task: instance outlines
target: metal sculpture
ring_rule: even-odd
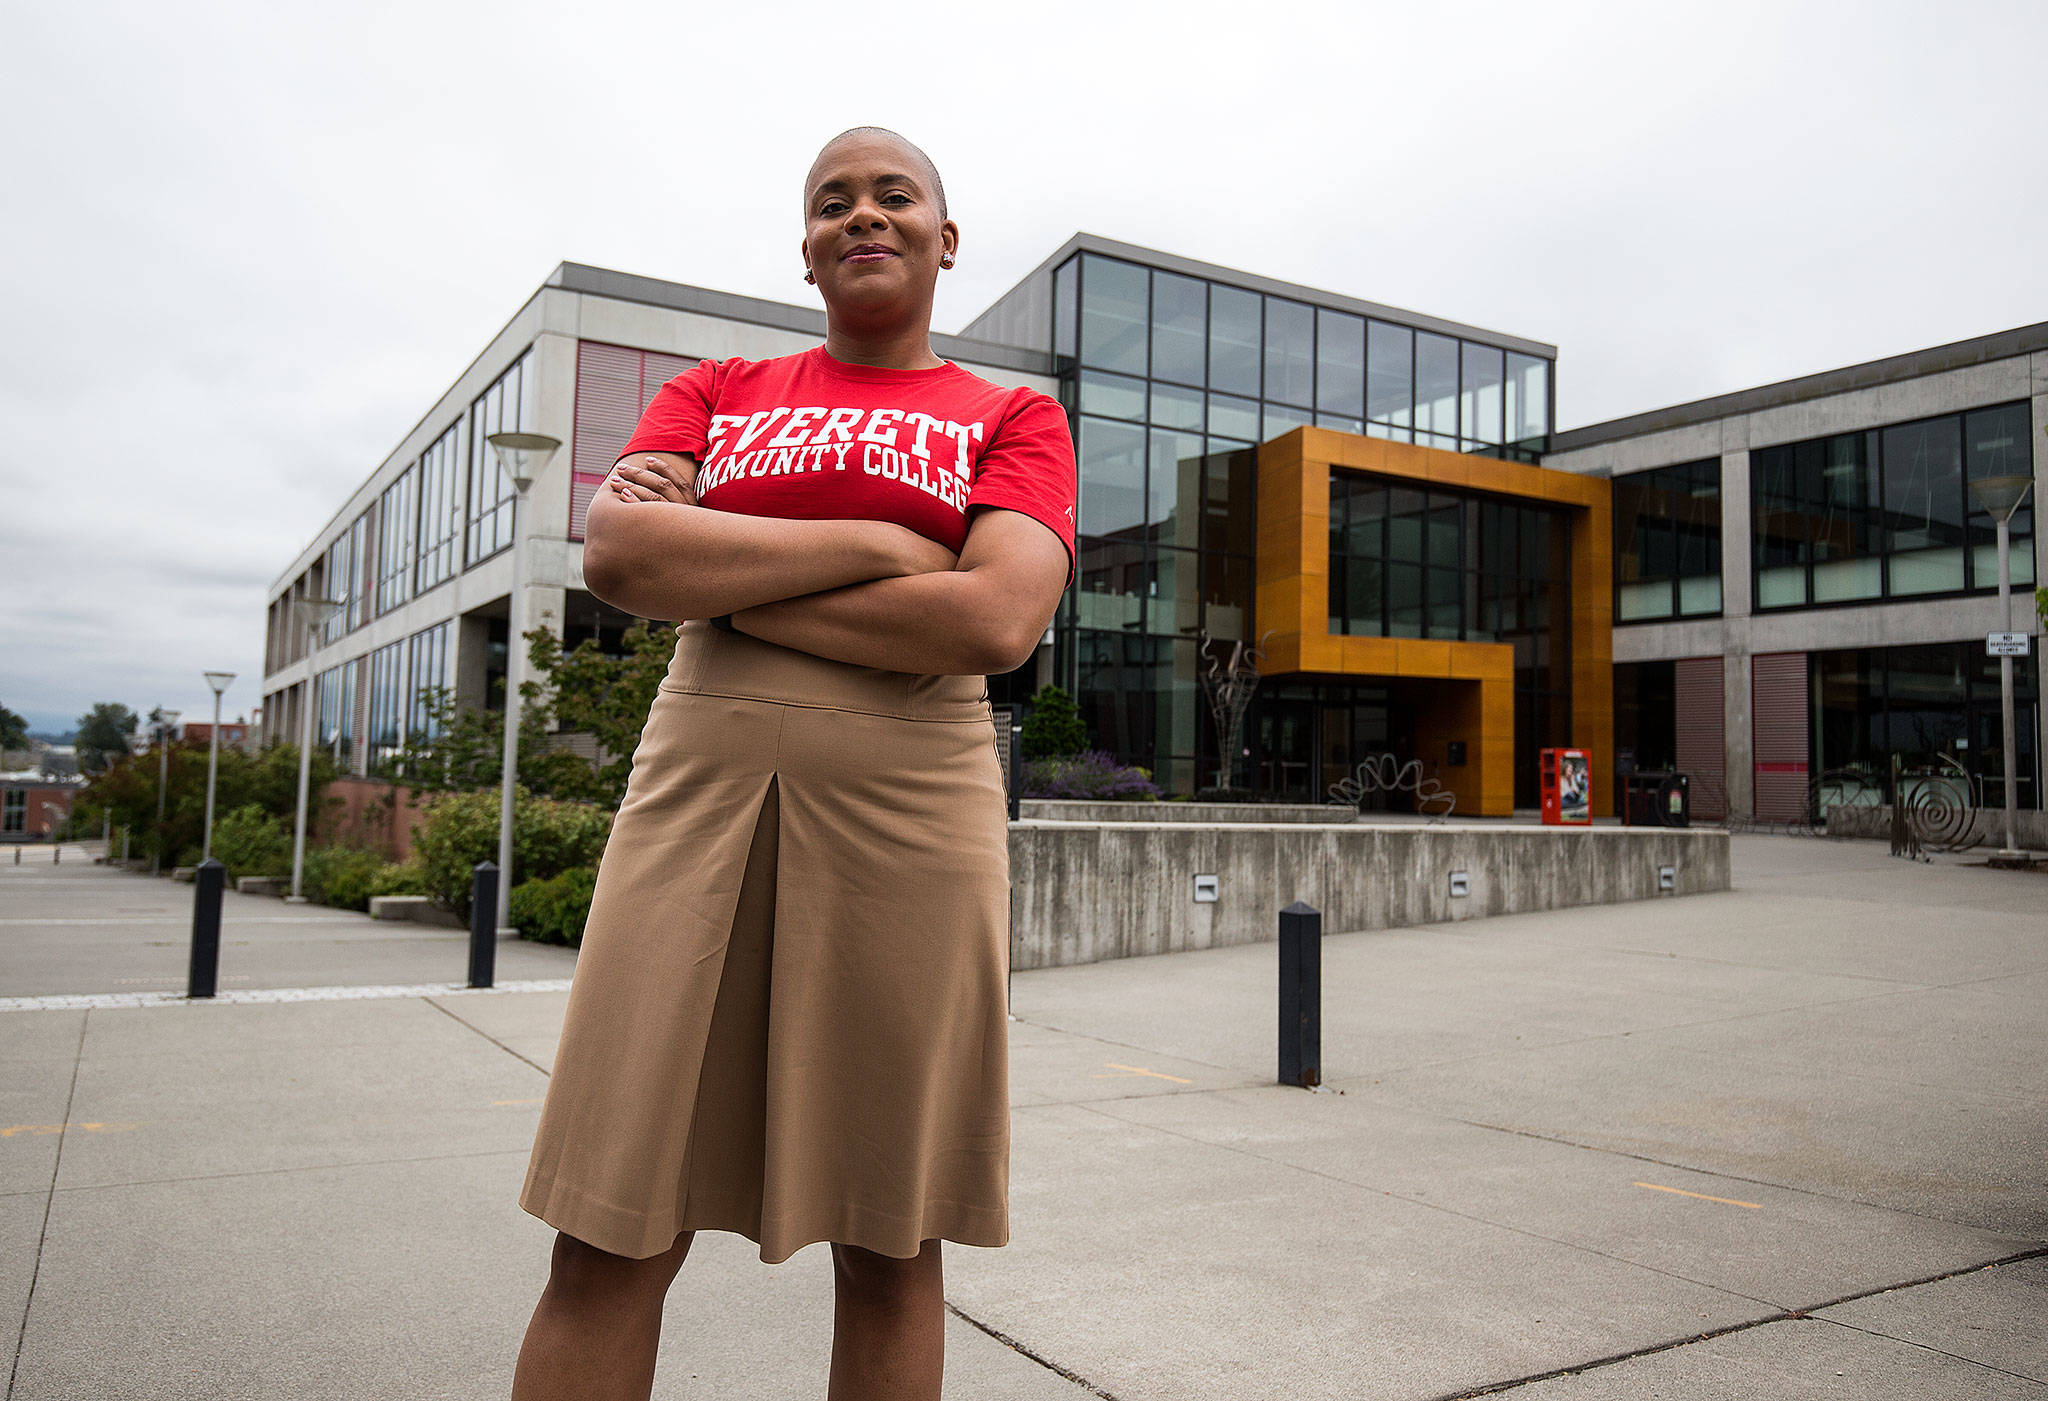
[[[1220,747],[1219,788],[1228,791],[1235,787],[1236,760],[1242,748],[1241,735],[1244,718],[1260,679],[1257,663],[1266,657],[1262,645],[1249,647],[1241,640],[1233,642],[1227,661],[1209,651],[1212,639],[1204,628],[1199,635],[1198,652],[1206,668],[1199,678],[1211,708]],[[1260,637],[1260,644],[1273,633],[1270,629]]]
[[[1349,804],[1355,808],[1368,795],[1375,793],[1407,793],[1413,796],[1417,812],[1434,822],[1442,821],[1455,810],[1456,795],[1425,774],[1421,760],[1413,758],[1404,764],[1391,752],[1370,755],[1357,765],[1353,775],[1328,785],[1329,802]]]

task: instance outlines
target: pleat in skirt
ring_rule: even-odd
[[[688,620],[677,627],[677,645],[634,754],[629,786],[605,848],[519,1205],[562,1232],[609,1252],[642,1259],[668,1250],[681,1230],[729,1230],[748,1237],[771,1264],[814,1242],[839,1241],[901,1259],[915,1256],[926,1238],[997,1247],[1008,1242],[1009,1119],[1007,1045],[1009,874],[1006,801],[985,677],[904,673],[842,663]]]

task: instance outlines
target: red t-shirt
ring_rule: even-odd
[[[738,358],[702,362],[660,387],[621,456],[650,450],[689,454],[698,458],[697,492],[700,505],[737,513],[782,518],[883,520],[898,523],[957,552],[964,546],[971,510],[988,505],[1023,512],[1049,527],[1069,553],[1068,585],[1074,581],[1075,454],[1065,412],[1056,400],[1029,388],[1002,388],[951,363],[924,371],[888,369],[840,363],[819,346],[797,354],[753,362]]]

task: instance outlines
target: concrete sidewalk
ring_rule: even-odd
[[[1003,1250],[948,1249],[948,1395],[991,1399],[1514,1398],[2048,1398],[2048,1015],[2048,877],[1890,860],[1878,844],[1739,837],[1733,893],[1326,939],[1323,1095],[1273,1086],[1274,951],[1270,944],[1019,974],[1014,983],[1013,1243]],[[0,1317],[21,1330],[7,1397],[503,1397],[552,1234],[514,1205],[562,1010],[562,993],[458,994],[312,1003],[0,1012]],[[830,1258],[816,1246],[771,1269],[739,1237],[704,1234],[671,1297],[657,1397],[821,1397],[830,1329]],[[68,865],[38,876],[102,882],[69,895],[0,869],[0,995],[72,990],[103,959],[111,978],[151,976],[145,927],[50,924],[187,888]],[[379,927],[238,926],[239,971],[323,981],[359,961],[358,983],[404,982],[414,967]],[[457,948],[431,956],[435,978],[460,978]],[[558,974],[568,955],[521,948]]]

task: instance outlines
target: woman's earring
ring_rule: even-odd
[[[807,283],[815,285],[815,275],[813,270],[807,268],[803,276],[803,280]]]

